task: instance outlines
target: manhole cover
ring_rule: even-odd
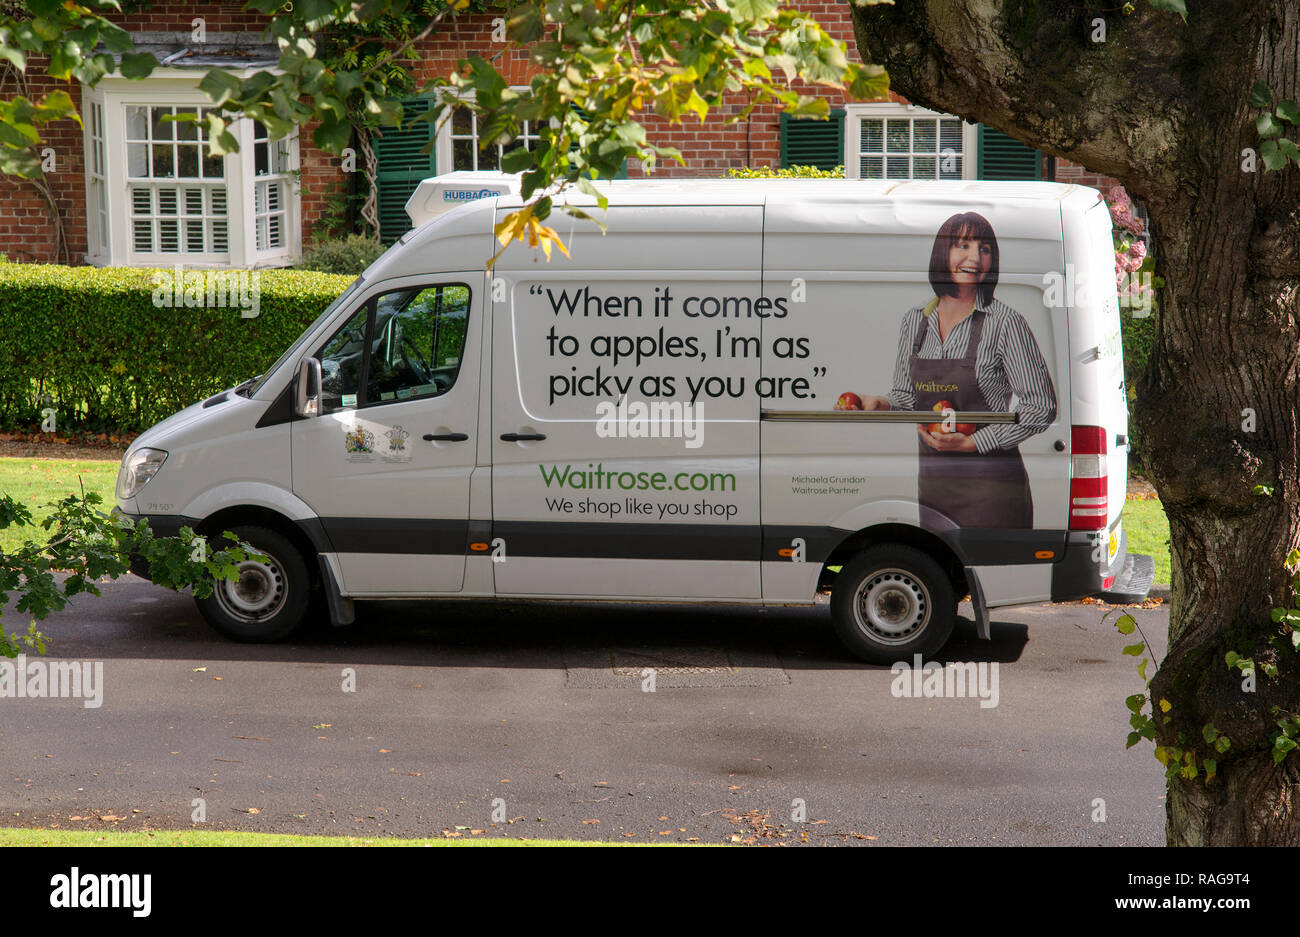
[[[774,654],[752,650],[730,650],[713,647],[673,647],[565,648],[566,687],[590,689],[604,688],[641,689],[652,670],[655,689],[676,688],[716,688],[787,685],[791,680]]]

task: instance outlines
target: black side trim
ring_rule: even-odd
[[[344,553],[381,553],[415,555],[462,555],[468,552],[468,521],[454,519],[365,518],[327,517],[319,521],[334,551]]]
[[[126,518],[134,525],[137,521],[142,519],[148,522],[150,530],[155,537],[174,537],[178,535],[181,528],[187,526],[196,530],[200,523],[200,519],[179,515],[134,515],[120,512],[122,517]]]
[[[285,387],[266,409],[254,427],[259,428],[278,425],[303,419],[295,413],[293,403],[294,380],[290,380]]]
[[[961,528],[936,534],[950,546],[965,566],[994,566],[1060,562],[1064,556],[1067,530],[981,528]],[[1052,555],[1044,558],[1036,557],[1036,552],[1050,551]]]
[[[612,523],[587,522],[511,521],[493,523],[493,536],[504,538],[508,555],[581,558],[600,557],[639,559],[759,561],[760,555],[761,529],[756,526]]]
[[[790,562],[791,558],[780,554],[780,550],[793,548],[796,538],[804,541],[804,562],[823,564],[835,548],[855,532],[843,529],[819,526],[781,525],[764,525],[762,529],[762,559],[766,562]]]
[[[491,520],[485,519],[471,519],[469,522],[467,539],[470,543],[477,542],[490,542],[493,536]]]

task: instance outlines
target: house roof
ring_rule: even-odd
[[[204,42],[195,42],[190,32],[141,32],[132,33],[136,51],[152,53],[162,66],[173,68],[262,68],[275,66],[281,57],[276,43],[264,41],[259,33],[213,32],[207,34]],[[115,61],[120,64],[121,54],[114,54]]]

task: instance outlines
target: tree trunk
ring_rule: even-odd
[[[1300,674],[1296,654],[1269,644],[1280,628],[1269,618],[1272,607],[1291,604],[1286,555],[1300,544],[1300,168],[1250,172],[1244,149],[1260,149],[1248,93],[1258,78],[1268,82],[1278,98],[1300,99],[1300,10],[1292,0],[1189,2],[1189,23],[1138,0],[1135,14],[1090,11],[1069,0],[897,0],[892,7],[851,7],[862,57],[887,67],[894,90],[916,103],[987,123],[1033,146],[1115,177],[1149,206],[1161,289],[1155,348],[1140,386],[1133,418],[1142,435],[1149,471],[1169,517],[1174,562],[1169,652],[1152,684],[1153,697],[1169,701],[1168,723],[1157,713],[1159,743],[1218,759],[1217,778],[1172,779],[1167,800],[1167,838],[1170,845],[1246,844],[1300,845],[1300,754],[1273,765],[1274,708],[1300,713]],[[1278,665],[1278,680],[1257,672],[1254,692],[1243,691],[1243,676],[1223,662],[1227,651]],[[1219,755],[1202,738],[1207,723],[1231,739],[1231,748]],[[1253,494],[1255,484],[1274,487],[1271,497]]]

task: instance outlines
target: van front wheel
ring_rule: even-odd
[[[263,555],[263,559],[251,557],[238,564],[238,576],[232,580],[218,580],[210,597],[196,601],[199,611],[210,626],[225,637],[242,642],[262,643],[278,641],[288,636],[301,624],[307,612],[312,584],[307,565],[298,549],[279,533],[263,527],[243,526],[233,528],[231,532]]]
[[[832,623],[840,639],[858,658],[874,663],[891,664],[898,661],[911,661],[913,654],[933,655],[947,642],[955,625],[956,603],[952,584],[941,566],[927,554],[910,546],[880,545],[864,550],[841,570],[834,583],[831,600]]]

